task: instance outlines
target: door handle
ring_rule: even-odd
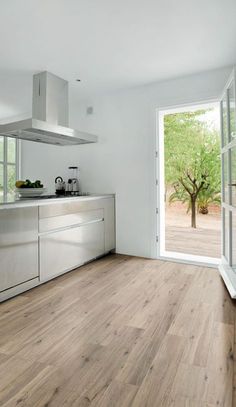
[[[235,186],[236,188],[236,183],[231,183],[233,184],[228,184],[228,186]]]

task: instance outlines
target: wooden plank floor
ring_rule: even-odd
[[[165,235],[165,250],[173,252],[177,252],[201,256],[204,256],[216,258],[221,258],[221,235],[220,231],[214,229],[200,228],[194,229],[190,227],[184,227],[178,226],[166,225]]]
[[[110,255],[45,284],[0,305],[0,407],[129,407],[233,407],[235,309],[216,270],[188,265],[116,255]]]

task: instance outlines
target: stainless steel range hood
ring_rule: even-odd
[[[49,144],[62,145],[71,145],[92,143],[97,142],[97,136],[77,130],[72,129],[68,127],[68,82],[46,71],[33,76],[33,93],[32,114],[32,118],[12,122],[0,125],[0,135]]]

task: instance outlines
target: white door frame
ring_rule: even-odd
[[[219,266],[219,270],[230,294],[232,298],[236,299],[236,279],[235,264],[233,264],[232,252],[233,246],[233,235],[232,218],[233,214],[236,214],[236,208],[232,202],[232,186],[230,186],[232,182],[232,178],[231,155],[232,148],[236,148],[236,139],[231,139],[230,114],[229,107],[230,109],[229,89],[232,82],[234,87],[234,92],[236,95],[236,68],[234,67],[231,73],[222,93],[221,100],[221,127],[222,145],[221,149],[222,161],[224,163],[223,154],[226,153],[228,160],[227,170],[228,174],[227,178],[228,180],[228,198],[226,203],[225,196],[224,164],[222,165],[222,211],[227,212],[229,216],[228,221],[227,240],[228,238],[228,252],[225,256],[226,247],[225,249],[225,218],[226,217],[222,216],[222,257],[221,262]],[[224,143],[224,134],[222,112],[223,107],[222,104],[224,97],[226,97],[227,113],[227,144]],[[235,115],[236,113],[236,105],[235,107]]]
[[[156,220],[157,230],[157,258],[160,259],[169,260],[183,263],[187,263],[212,267],[219,265],[220,259],[217,259],[209,257],[193,255],[189,255],[175,252],[169,252],[165,251],[165,210],[164,193],[165,189],[164,182],[164,132],[163,119],[166,114],[184,112],[208,107],[209,106],[220,104],[220,99],[209,99],[204,101],[186,103],[178,105],[163,107],[156,109],[156,181],[156,200],[157,216]]]

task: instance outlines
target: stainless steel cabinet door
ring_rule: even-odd
[[[66,230],[56,231],[40,236],[40,280],[45,281],[55,276],[71,270],[84,263],[104,253],[104,221],[101,220],[97,222],[67,229]]]
[[[108,252],[114,249],[115,249],[116,244],[115,231],[115,202],[114,198],[108,198],[103,200],[104,204],[104,208],[105,228],[105,251]]]
[[[32,208],[26,208],[8,209],[0,210],[0,291],[2,291],[32,279],[38,276],[38,210],[37,206]]]

